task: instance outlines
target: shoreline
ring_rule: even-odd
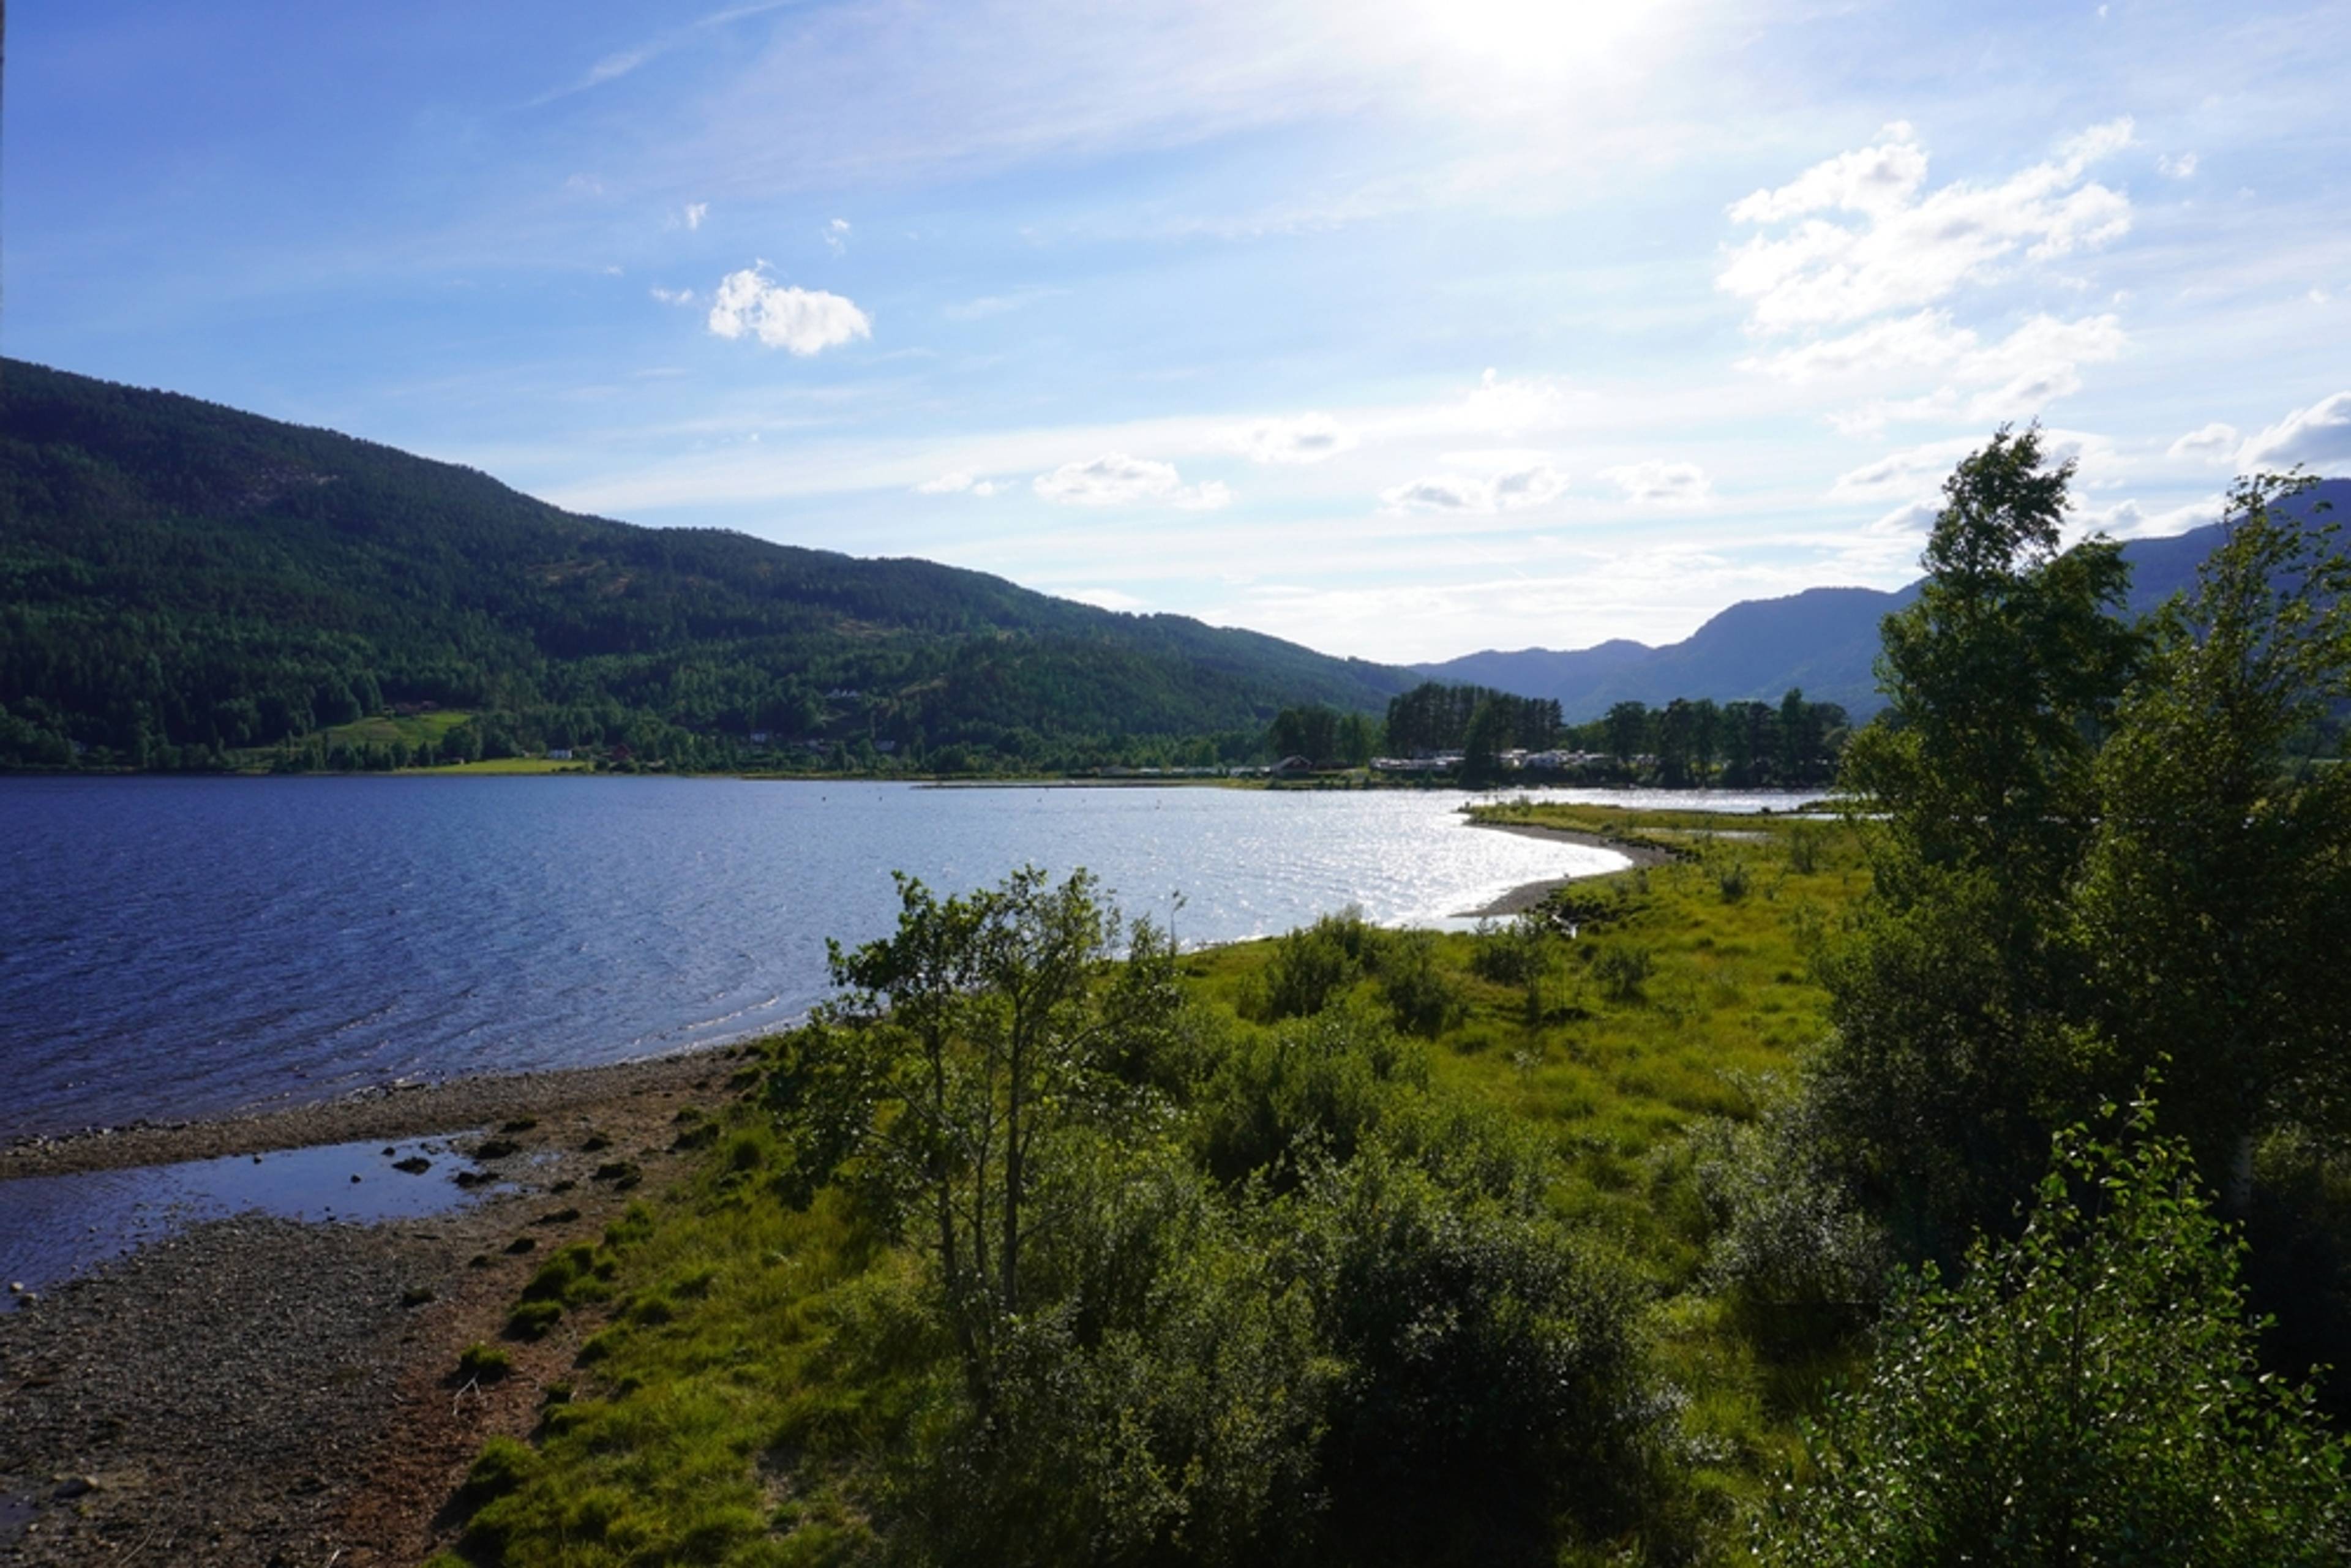
[[[707,1081],[746,1042],[731,1040],[671,1054],[601,1064],[460,1076],[434,1082],[372,1086],[326,1100],[175,1121],[19,1134],[0,1145],[0,1182],[23,1177],[82,1174],[371,1140],[392,1140],[455,1134],[517,1117],[550,1115],[650,1092],[709,1088]],[[1573,830],[1467,817],[1466,825],[1602,850],[1625,857],[1627,865],[1524,883],[1453,918],[1506,918],[1537,907],[1560,889],[1574,883],[1670,862],[1673,854],[1652,844]]]
[[[500,1177],[497,1186],[444,1211],[360,1223],[274,1218],[251,1211],[200,1221],[26,1298],[0,1324],[0,1560],[44,1568],[131,1559],[220,1568],[278,1562],[407,1568],[450,1544],[444,1508],[487,1436],[525,1436],[540,1417],[539,1389],[569,1376],[569,1337],[515,1334],[507,1320],[527,1280],[557,1248],[594,1241],[635,1202],[656,1196],[686,1174],[751,1060],[742,1043],[675,1057],[502,1078],[476,1078],[222,1121],[19,1145],[0,1157],[0,1176],[50,1174],[375,1136],[396,1125],[459,1134],[509,1117],[535,1119],[507,1134],[505,1152],[458,1151]],[[496,1345],[513,1360],[513,1376],[467,1378],[456,1364],[467,1344]]]
[[[1469,826],[1603,850],[1626,858],[1625,866],[1530,883],[1512,889],[1479,909],[1465,912],[1456,918],[1497,919],[1509,918],[1539,907],[1556,892],[1575,883],[1669,863],[1675,858],[1670,852],[1643,842],[1572,830],[1533,824],[1484,821],[1473,816],[1467,820]]]
[[[660,1057],[518,1073],[465,1076],[432,1082],[362,1090],[339,1098],[189,1121],[22,1136],[0,1147],[0,1180],[120,1169],[377,1139],[385,1141],[457,1133],[522,1116],[547,1117],[649,1094],[705,1089],[740,1051],[744,1042],[729,1042]]]

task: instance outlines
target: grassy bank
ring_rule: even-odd
[[[1703,1286],[1701,1266],[1710,1222],[1685,1133],[1706,1119],[1751,1116],[1761,1084],[1822,1030],[1826,997],[1809,978],[1808,951],[1867,884],[1857,847],[1844,825],[1522,804],[1494,809],[1499,819],[1672,845],[1673,862],[1573,885],[1553,909],[1549,935],[1531,925],[1426,938],[1365,937],[1332,924],[1328,943],[1391,943],[1385,958],[1334,967],[1308,1019],[1274,1018],[1312,944],[1297,936],[1186,955],[1180,980],[1196,1011],[1169,1090],[1171,1160],[1216,1170],[1234,1145],[1304,1118],[1369,1142],[1373,1124],[1467,1129],[1471,1144],[1528,1153],[1547,1223],[1635,1301],[1638,1357],[1667,1408],[1656,1438],[1671,1455],[1639,1510],[1579,1539],[1591,1560],[1667,1561],[1729,1552],[1743,1510],[1793,1455],[1794,1421],[1816,1396],[1822,1364],[1761,1349]],[[675,1139],[701,1155],[694,1175],[641,1205],[597,1243],[557,1253],[526,1291],[509,1333],[560,1336],[578,1359],[528,1440],[494,1442],[453,1504],[453,1563],[583,1565],[690,1561],[748,1564],[856,1562],[882,1549],[916,1505],[891,1458],[925,1438],[952,1364],[921,1256],[892,1242],[872,1206],[835,1185],[799,1209],[778,1196],[794,1143],[754,1087],[721,1118],[682,1123]],[[1373,1057],[1347,1057],[1327,1080],[1297,1076],[1297,1044],[1312,1018],[1390,1019],[1405,1027]],[[1277,1197],[1248,1212],[1300,1224]],[[1278,1164],[1248,1182],[1282,1181]]]

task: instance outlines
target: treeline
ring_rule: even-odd
[[[1838,704],[1811,702],[1792,687],[1779,704],[1679,699],[1655,709],[1636,700],[1618,703],[1598,720],[1564,725],[1557,701],[1517,696],[1474,685],[1431,682],[1392,698],[1384,721],[1321,706],[1285,708],[1266,733],[1266,747],[1274,759],[1301,755],[1318,767],[1360,767],[1374,757],[1424,758],[1458,751],[1467,778],[1489,782],[1500,775],[1499,754],[1509,750],[1573,752],[1579,760],[1562,768],[1580,781],[1742,789],[1820,787],[1834,781],[1851,728],[1845,710]]]
[[[1561,707],[1556,700],[1522,697],[1471,685],[1424,684],[1390,700],[1385,716],[1384,743],[1388,752],[1407,757],[1468,748],[1473,738],[1489,749],[1541,749],[1553,745],[1562,729]]]
[[[1807,702],[1800,689],[1791,688],[1778,705],[1750,701],[1719,704],[1709,699],[1677,699],[1660,708],[1631,701],[1615,704],[1603,718],[1573,728],[1566,739],[1578,749],[1603,752],[1628,767],[1646,758],[1645,769],[1665,787],[1801,788],[1833,782],[1851,729],[1845,711],[1839,704]]]

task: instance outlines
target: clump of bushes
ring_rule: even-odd
[[[1364,919],[1360,909],[1353,906],[1277,938],[1252,1011],[1267,1021],[1318,1014],[1341,992],[1356,983],[1376,962],[1386,936]]]
[[[1433,1040],[1467,1017],[1468,1001],[1458,983],[1439,962],[1437,939],[1433,932],[1409,931],[1389,934],[1379,952],[1378,984],[1395,1026],[1405,1032]]]
[[[1836,1398],[1809,1448],[1813,1483],[1783,1499],[1764,1560],[1792,1564],[1938,1561],[1953,1542],[1966,1542],[1985,1561],[2265,1564],[2340,1563],[2351,1556],[2351,1447],[2326,1427],[2310,1390],[2262,1373],[2238,1271],[2242,1244],[2211,1215],[2185,1141],[2153,1136],[2152,1107],[2142,1103],[2118,1142],[2103,1142],[2080,1126],[2061,1134],[2032,1219],[2014,1242],[1976,1241],[1957,1286],[1945,1287],[1930,1266],[1896,1297],[1865,1378]]]
[[[1783,838],[1790,869],[1799,874],[1811,874],[1816,871],[1819,863],[1821,835],[1818,830],[1806,823],[1798,823],[1790,827]]]
[[[1484,919],[1477,926],[1470,956],[1470,970],[1481,978],[1500,986],[1521,987],[1536,984],[1555,964],[1558,946],[1549,921],[1531,912],[1501,924]]]
[[[1709,1240],[1700,1284],[1725,1301],[1746,1332],[1766,1349],[1783,1354],[1824,1349],[1868,1322],[1886,1300],[1894,1256],[1882,1228],[1863,1213],[1826,1161],[1827,1133],[1817,1097],[1802,1089],[1787,1093],[1769,1080],[1757,1086],[1767,1102],[1752,1120],[1710,1119],[1693,1127],[1678,1155],[1688,1161],[1694,1193],[1703,1212]]]
[[[1592,977],[1608,1000],[1624,1006],[1644,998],[1647,983],[1655,972],[1655,956],[1649,948],[1628,941],[1605,944],[1594,950],[1591,962]]]

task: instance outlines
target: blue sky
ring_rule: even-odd
[[[563,505],[645,523],[713,525],[856,554],[923,555],[1116,608],[1176,611],[1382,660],[1681,635],[1735,599],[1909,578],[1940,476],[2001,419],[2039,418],[2082,464],[2079,528],[2162,534],[2201,521],[2241,466],[2351,471],[2351,128],[2339,87],[2351,10],[2339,5],[1774,5],[1494,0],[886,4],[294,5],[18,0],[0,144],[0,347],[11,355],[335,428],[471,465]]]

